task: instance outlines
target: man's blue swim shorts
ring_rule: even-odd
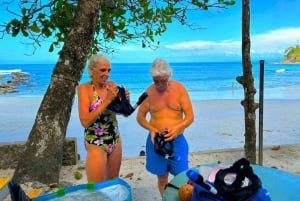
[[[189,147],[187,142],[183,134],[179,135],[178,137],[174,139],[173,144],[173,150],[172,159],[166,158],[156,153],[154,149],[154,145],[151,140],[150,133],[147,138],[146,145],[146,169],[153,174],[160,176],[162,176],[168,173],[169,172],[173,175],[175,176],[183,171],[187,170],[188,168],[188,159]]]

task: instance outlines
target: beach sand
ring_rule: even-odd
[[[201,101],[194,101],[193,104],[195,119],[192,125],[186,129],[184,134],[189,144],[190,152],[202,151],[233,148],[242,148],[244,145],[244,108],[240,105],[241,100],[205,100]],[[280,144],[289,144],[300,143],[300,126],[299,122],[300,118],[300,100],[265,100],[263,114],[263,144],[268,146]],[[41,97],[0,97],[0,136],[1,142],[25,141],[31,130],[41,101]],[[148,132],[139,125],[136,120],[136,110],[132,115],[127,118],[122,116],[118,116],[120,130],[121,132],[123,147],[123,156],[127,158],[139,156],[140,151],[145,149],[145,143]],[[67,137],[76,137],[78,144],[78,151],[83,161],[86,154],[83,143],[83,129],[79,121],[77,105],[77,100],[75,98],[70,119],[67,130]],[[257,136],[258,134],[258,124],[259,118],[257,109]]]
[[[123,179],[130,185],[132,189],[133,201],[159,201],[161,198],[156,185],[156,177],[145,170],[145,157],[137,157],[135,158],[131,158],[123,159],[121,167],[120,176]],[[277,146],[265,147],[263,153],[263,166],[270,167],[289,172],[300,176],[300,144],[293,144],[291,145],[285,145],[278,148]],[[227,149],[225,150],[216,150],[197,152],[190,153],[189,160],[190,167],[192,167],[209,163],[216,163],[220,162],[222,163],[233,162],[243,157],[244,151],[241,149]],[[60,175],[60,183],[65,183],[74,185],[77,184],[83,184],[87,182],[85,172],[85,165],[84,161],[80,161],[77,165],[71,166],[63,166]],[[10,178],[13,174],[13,169],[4,170],[0,170],[1,177],[5,176]],[[78,171],[82,173],[83,177],[79,180],[75,179],[74,174]],[[28,192],[32,189],[30,186],[26,185],[22,187]],[[5,201],[11,201],[8,197]],[[170,180],[173,178],[171,175]]]
[[[244,135],[244,111],[239,100],[207,100],[193,102],[195,117],[195,121],[184,133],[189,144],[190,150],[190,167],[213,162],[233,162],[243,157]],[[264,150],[263,155],[263,165],[269,167],[275,167],[279,169],[299,175],[300,169],[300,126],[299,122],[300,118],[300,100],[264,100],[263,139]],[[145,170],[145,157],[139,157],[140,150],[145,150],[145,144],[147,132],[136,123],[136,113],[127,118],[120,116],[119,121],[123,145],[123,158],[121,169],[120,176],[131,185],[132,189],[133,197],[135,201],[152,201],[161,200],[156,183],[156,177]],[[22,141],[26,140],[34,121],[38,108],[40,104],[41,98],[23,97],[0,97],[0,137],[2,142]],[[76,137],[78,140],[78,149],[82,159],[76,166],[62,167],[60,178],[60,182],[64,181],[69,184],[79,184],[86,183],[84,164],[85,151],[82,143],[82,128],[78,120],[77,107],[77,100],[75,100],[67,132],[67,137]],[[0,177],[11,177],[14,170],[2,170],[0,166]],[[84,175],[79,181],[74,178],[75,171],[81,171]],[[279,150],[273,150],[272,147],[280,146]],[[257,135],[258,133],[258,112],[257,110]]]

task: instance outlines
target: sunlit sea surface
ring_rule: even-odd
[[[218,63],[170,63],[173,70],[172,78],[182,82],[188,90],[192,101],[222,100],[222,104],[217,110],[210,107],[217,107],[206,102],[206,106],[201,103],[201,108],[195,108],[196,121],[184,132],[192,151],[243,147],[243,111],[240,105],[240,100],[244,99],[244,89],[235,79],[243,74],[241,62],[220,62]],[[39,102],[43,97],[49,84],[54,64],[27,64],[5,65],[1,64],[0,69],[0,84],[4,84],[12,79],[12,72],[24,73],[26,80],[16,88],[17,92],[0,95],[0,113],[1,117],[0,126],[0,136],[1,142],[23,141],[27,139],[33,125]],[[280,102],[294,104],[300,99],[300,65],[276,64],[265,62],[263,72],[264,76],[263,91],[264,99],[272,99]],[[266,115],[272,115],[265,118],[266,136],[265,144],[290,143],[296,143],[300,140],[297,107],[292,111],[285,111],[280,106],[266,111]],[[150,63],[138,63],[130,64],[112,63],[111,79],[119,85],[123,85],[130,90],[132,104],[143,93],[152,82],[149,72]],[[119,125],[121,131],[124,157],[135,157],[144,149],[147,131],[137,124],[134,113],[129,118],[119,117]],[[75,101],[67,131],[67,137],[77,137],[78,151],[84,161],[86,153],[83,143],[83,129],[79,121],[77,106],[77,101]],[[260,62],[253,62],[253,72],[255,87],[257,91],[254,98],[259,99],[260,83]],[[89,81],[86,68],[80,83]],[[236,104],[228,105],[228,101]]]
[[[236,77],[243,74],[242,64],[239,62],[219,62],[215,63],[211,62],[204,63],[169,63],[173,70],[172,78],[181,82],[185,85],[188,90],[193,101],[200,100],[223,99],[243,99],[244,95],[243,87],[236,81]],[[266,62],[264,64],[264,84],[264,99],[300,99],[300,65],[296,64],[273,64]],[[29,78],[26,82],[17,87],[17,93],[3,94],[0,96],[24,96],[28,97],[33,96],[38,96],[42,97],[45,93],[51,78],[51,74],[55,64],[0,64],[0,84],[4,84],[11,79],[11,72],[20,72],[29,74]],[[110,79],[114,81],[119,85],[123,85],[130,90],[132,101],[137,100],[138,96],[153,82],[149,73],[150,63],[113,63],[111,75]],[[255,87],[257,89],[256,98],[259,96],[260,84],[260,62],[253,62],[253,72]],[[86,67],[80,83],[89,81]]]

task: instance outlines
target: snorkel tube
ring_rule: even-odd
[[[138,100],[134,105],[132,108],[132,110],[130,114],[128,115],[131,115],[140,104],[148,97],[148,93],[146,92],[145,92],[141,95],[140,96]]]

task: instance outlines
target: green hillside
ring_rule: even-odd
[[[282,59],[282,63],[300,63],[300,45],[296,45],[295,47],[289,47],[289,48],[285,50],[285,55],[283,61]]]

